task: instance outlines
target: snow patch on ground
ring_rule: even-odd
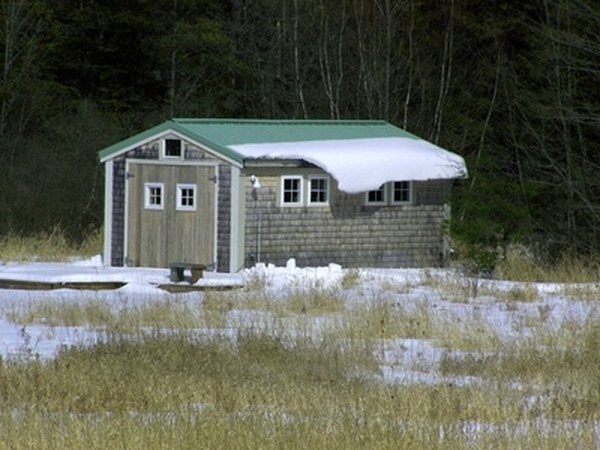
[[[274,301],[290,292],[309,293],[315,289],[341,289],[347,307],[368,306],[380,301],[407,313],[423,310],[442,323],[450,324],[458,329],[471,330],[475,325],[483,333],[495,334],[502,340],[522,339],[530,336],[532,323],[541,324],[549,329],[557,329],[566,323],[579,324],[599,313],[599,299],[566,298],[563,294],[566,285],[555,283],[527,284],[488,280],[471,280],[454,271],[441,269],[345,269],[336,264],[320,267],[300,268],[292,258],[284,268],[262,263],[236,274],[207,273],[198,283],[207,286],[229,286],[258,285]],[[203,292],[169,294],[157,286],[169,282],[169,269],[127,268],[103,268],[99,256],[88,260],[69,263],[7,263],[0,266],[0,279],[15,279],[37,281],[122,281],[128,283],[120,289],[99,291],[79,291],[67,289],[36,291],[0,289],[0,356],[4,358],[53,357],[62,348],[73,345],[90,344],[102,338],[102,331],[87,327],[47,326],[43,324],[26,325],[10,322],[9,317],[13,314],[44,302],[69,303],[105,302],[115,311],[159,301],[202,302]],[[383,339],[374,347],[380,362],[380,377],[387,382],[414,383],[440,383],[468,384],[478,381],[472,377],[442,377],[439,373],[440,359],[448,349],[429,339]],[[247,311],[233,308],[225,314],[226,322],[222,329],[204,330],[203,333],[217,333],[233,337],[239,327],[255,327],[270,332],[282,332],[272,326],[291,328],[286,333],[311,333],[317,337],[337,320],[335,314],[312,316],[275,318],[263,311]],[[535,287],[537,298],[529,301],[509,301],[502,297],[512,290],[525,287]],[[475,297],[468,295],[474,282],[478,283],[479,294]],[[342,290],[341,285],[348,277],[355,284]]]

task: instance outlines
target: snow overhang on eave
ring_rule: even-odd
[[[320,168],[337,180],[339,189],[348,193],[355,193],[378,189],[384,183],[394,181],[422,181],[436,179],[445,179],[466,178],[468,174],[464,159],[458,155],[436,146],[424,140],[402,137],[386,137],[379,138],[270,143],[245,144],[235,145],[229,147],[245,157],[245,163],[259,165],[259,161],[264,165],[269,161],[275,162],[303,160]]]
[[[315,167],[315,165],[306,161],[302,159],[296,158],[280,159],[282,158],[244,158],[244,167],[247,168],[298,168]]]

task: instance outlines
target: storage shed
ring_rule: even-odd
[[[166,267],[174,261],[204,264],[214,271],[233,272],[260,262],[282,265],[292,256],[301,266],[314,266],[334,262],[346,267],[418,267],[443,265],[447,253],[442,225],[449,213],[448,198],[453,179],[467,176],[464,159],[383,121],[240,120],[226,119],[173,119],[99,151],[99,157],[105,168],[104,264],[115,266]]]

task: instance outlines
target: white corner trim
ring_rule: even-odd
[[[129,196],[129,185],[127,175],[130,170],[130,160],[126,160],[125,164],[124,183],[124,206],[123,215],[124,213],[123,222],[123,245],[122,266],[125,267],[127,266],[127,262],[129,247],[129,240],[128,236],[129,232],[129,209],[130,205]]]
[[[216,182],[214,186],[214,197],[213,201],[214,223],[213,237],[214,243],[213,250],[214,268],[214,272],[218,272],[218,244],[219,240],[218,231],[218,220],[219,212],[218,208],[220,179],[219,181],[219,166],[215,164],[214,169],[214,175]]]
[[[103,246],[103,254],[102,261],[104,266],[111,266],[112,256],[112,226],[113,212],[112,214],[113,206],[113,175],[114,165],[112,160],[105,162],[105,177],[104,200],[104,213]]]

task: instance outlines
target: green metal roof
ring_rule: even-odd
[[[208,147],[224,156],[241,164],[243,160],[243,156],[231,149],[232,145],[285,142],[293,142],[390,137],[419,138],[384,121],[372,120],[275,120],[241,119],[204,119],[181,118],[170,120],[99,151],[99,157],[103,162],[145,141],[170,130]]]

